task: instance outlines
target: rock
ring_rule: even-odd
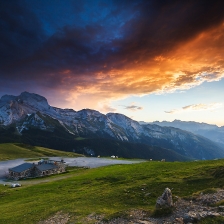
[[[183,221],[184,219],[184,223],[192,222],[194,223],[203,218],[210,217],[215,217],[220,216],[220,214],[216,212],[208,211],[210,212],[206,211],[201,211],[203,212],[195,211],[191,211],[186,214],[185,215]]]
[[[221,215],[217,212],[209,212],[208,211],[207,216],[212,217],[217,217]]]
[[[180,218],[176,218],[174,222],[174,224],[184,224],[183,218],[181,216]]]
[[[188,213],[189,214],[185,214],[183,218],[184,223],[195,223],[197,220],[197,216],[195,215],[190,214]]]
[[[153,223],[148,221],[142,220],[138,220],[138,223],[141,224],[153,224]]]
[[[172,193],[170,189],[168,188],[166,188],[163,193],[162,196],[159,197],[156,202],[156,208],[173,207]]]

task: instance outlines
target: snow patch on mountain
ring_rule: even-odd
[[[17,126],[17,129],[19,133],[21,133],[25,130],[29,130],[30,127],[35,128],[41,129],[42,130],[46,130],[50,128],[52,129],[54,127],[48,127],[45,123],[44,121],[38,114],[34,113],[32,114],[31,114],[25,118],[25,119],[22,123],[22,124]]]

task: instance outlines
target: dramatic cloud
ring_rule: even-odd
[[[143,110],[143,107],[138,106],[131,104],[133,105],[127,106],[123,105],[119,105],[121,106],[125,109],[134,111],[139,110]]]
[[[209,104],[198,104],[188,105],[183,107],[179,109],[174,109],[170,111],[165,111],[165,113],[169,113],[171,114],[178,113],[186,111],[199,111],[208,110],[212,111],[220,108],[224,106],[223,105],[222,103],[213,103]]]
[[[103,105],[101,108],[101,111],[104,112],[108,113],[109,112],[116,112],[116,109],[107,105]]]
[[[2,31],[0,35],[0,94],[20,92],[25,90],[39,92],[48,97],[57,94],[51,101],[62,99],[61,104],[71,107],[84,108],[88,106],[96,109],[108,104],[113,100],[131,95],[143,95],[153,93],[173,92],[177,90],[184,90],[200,85],[204,82],[218,81],[224,77],[224,1],[206,1],[202,0],[176,1],[137,0],[129,1],[82,1],[78,3],[68,0],[65,5],[58,1],[47,1],[19,0],[17,1],[0,1],[0,27]]]
[[[183,110],[179,109],[181,110],[175,109],[172,110],[168,111],[164,111],[165,113],[172,114],[176,113]]]

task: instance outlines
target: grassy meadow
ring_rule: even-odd
[[[32,146],[20,143],[3,143],[1,144],[0,145],[0,161],[4,160],[8,160],[20,158],[31,158],[48,157],[52,157],[56,156],[63,157],[69,157],[82,156],[82,155],[71,152],[67,152],[63,151],[50,149],[36,146]]]
[[[45,220],[59,211],[70,215],[70,223],[95,223],[86,219],[90,214],[101,215],[107,220],[118,216],[127,215],[132,209],[141,209],[151,214],[154,209],[157,197],[161,195],[166,187],[172,189],[173,196],[186,197],[190,197],[194,194],[202,191],[208,192],[216,188],[224,188],[224,160],[214,160],[212,161],[178,162],[157,162],[155,161],[129,165],[115,165],[92,169],[84,169],[68,168],[67,178],[59,180],[55,180],[52,178],[50,182],[46,183],[32,184],[32,181],[20,181],[23,186],[19,188],[10,188],[7,186],[0,185],[0,208],[1,214],[0,219],[0,223],[37,223],[41,220]]]

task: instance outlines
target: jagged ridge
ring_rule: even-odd
[[[157,146],[170,149],[184,156],[185,156],[197,159],[211,159],[224,157],[224,152],[220,147],[210,140],[176,128],[167,127],[163,127],[153,124],[142,125],[126,116],[122,114],[113,113],[109,113],[105,115],[97,111],[88,109],[84,109],[80,111],[75,111],[71,109],[62,109],[50,106],[45,98],[36,94],[32,94],[27,92],[23,92],[18,96],[12,96],[6,95],[1,98],[0,103],[0,123],[4,126],[15,125],[18,133],[22,134],[32,129],[36,129],[49,132],[62,131],[71,134],[75,137],[81,136],[87,138],[109,138],[125,142],[142,143],[152,146]]]

